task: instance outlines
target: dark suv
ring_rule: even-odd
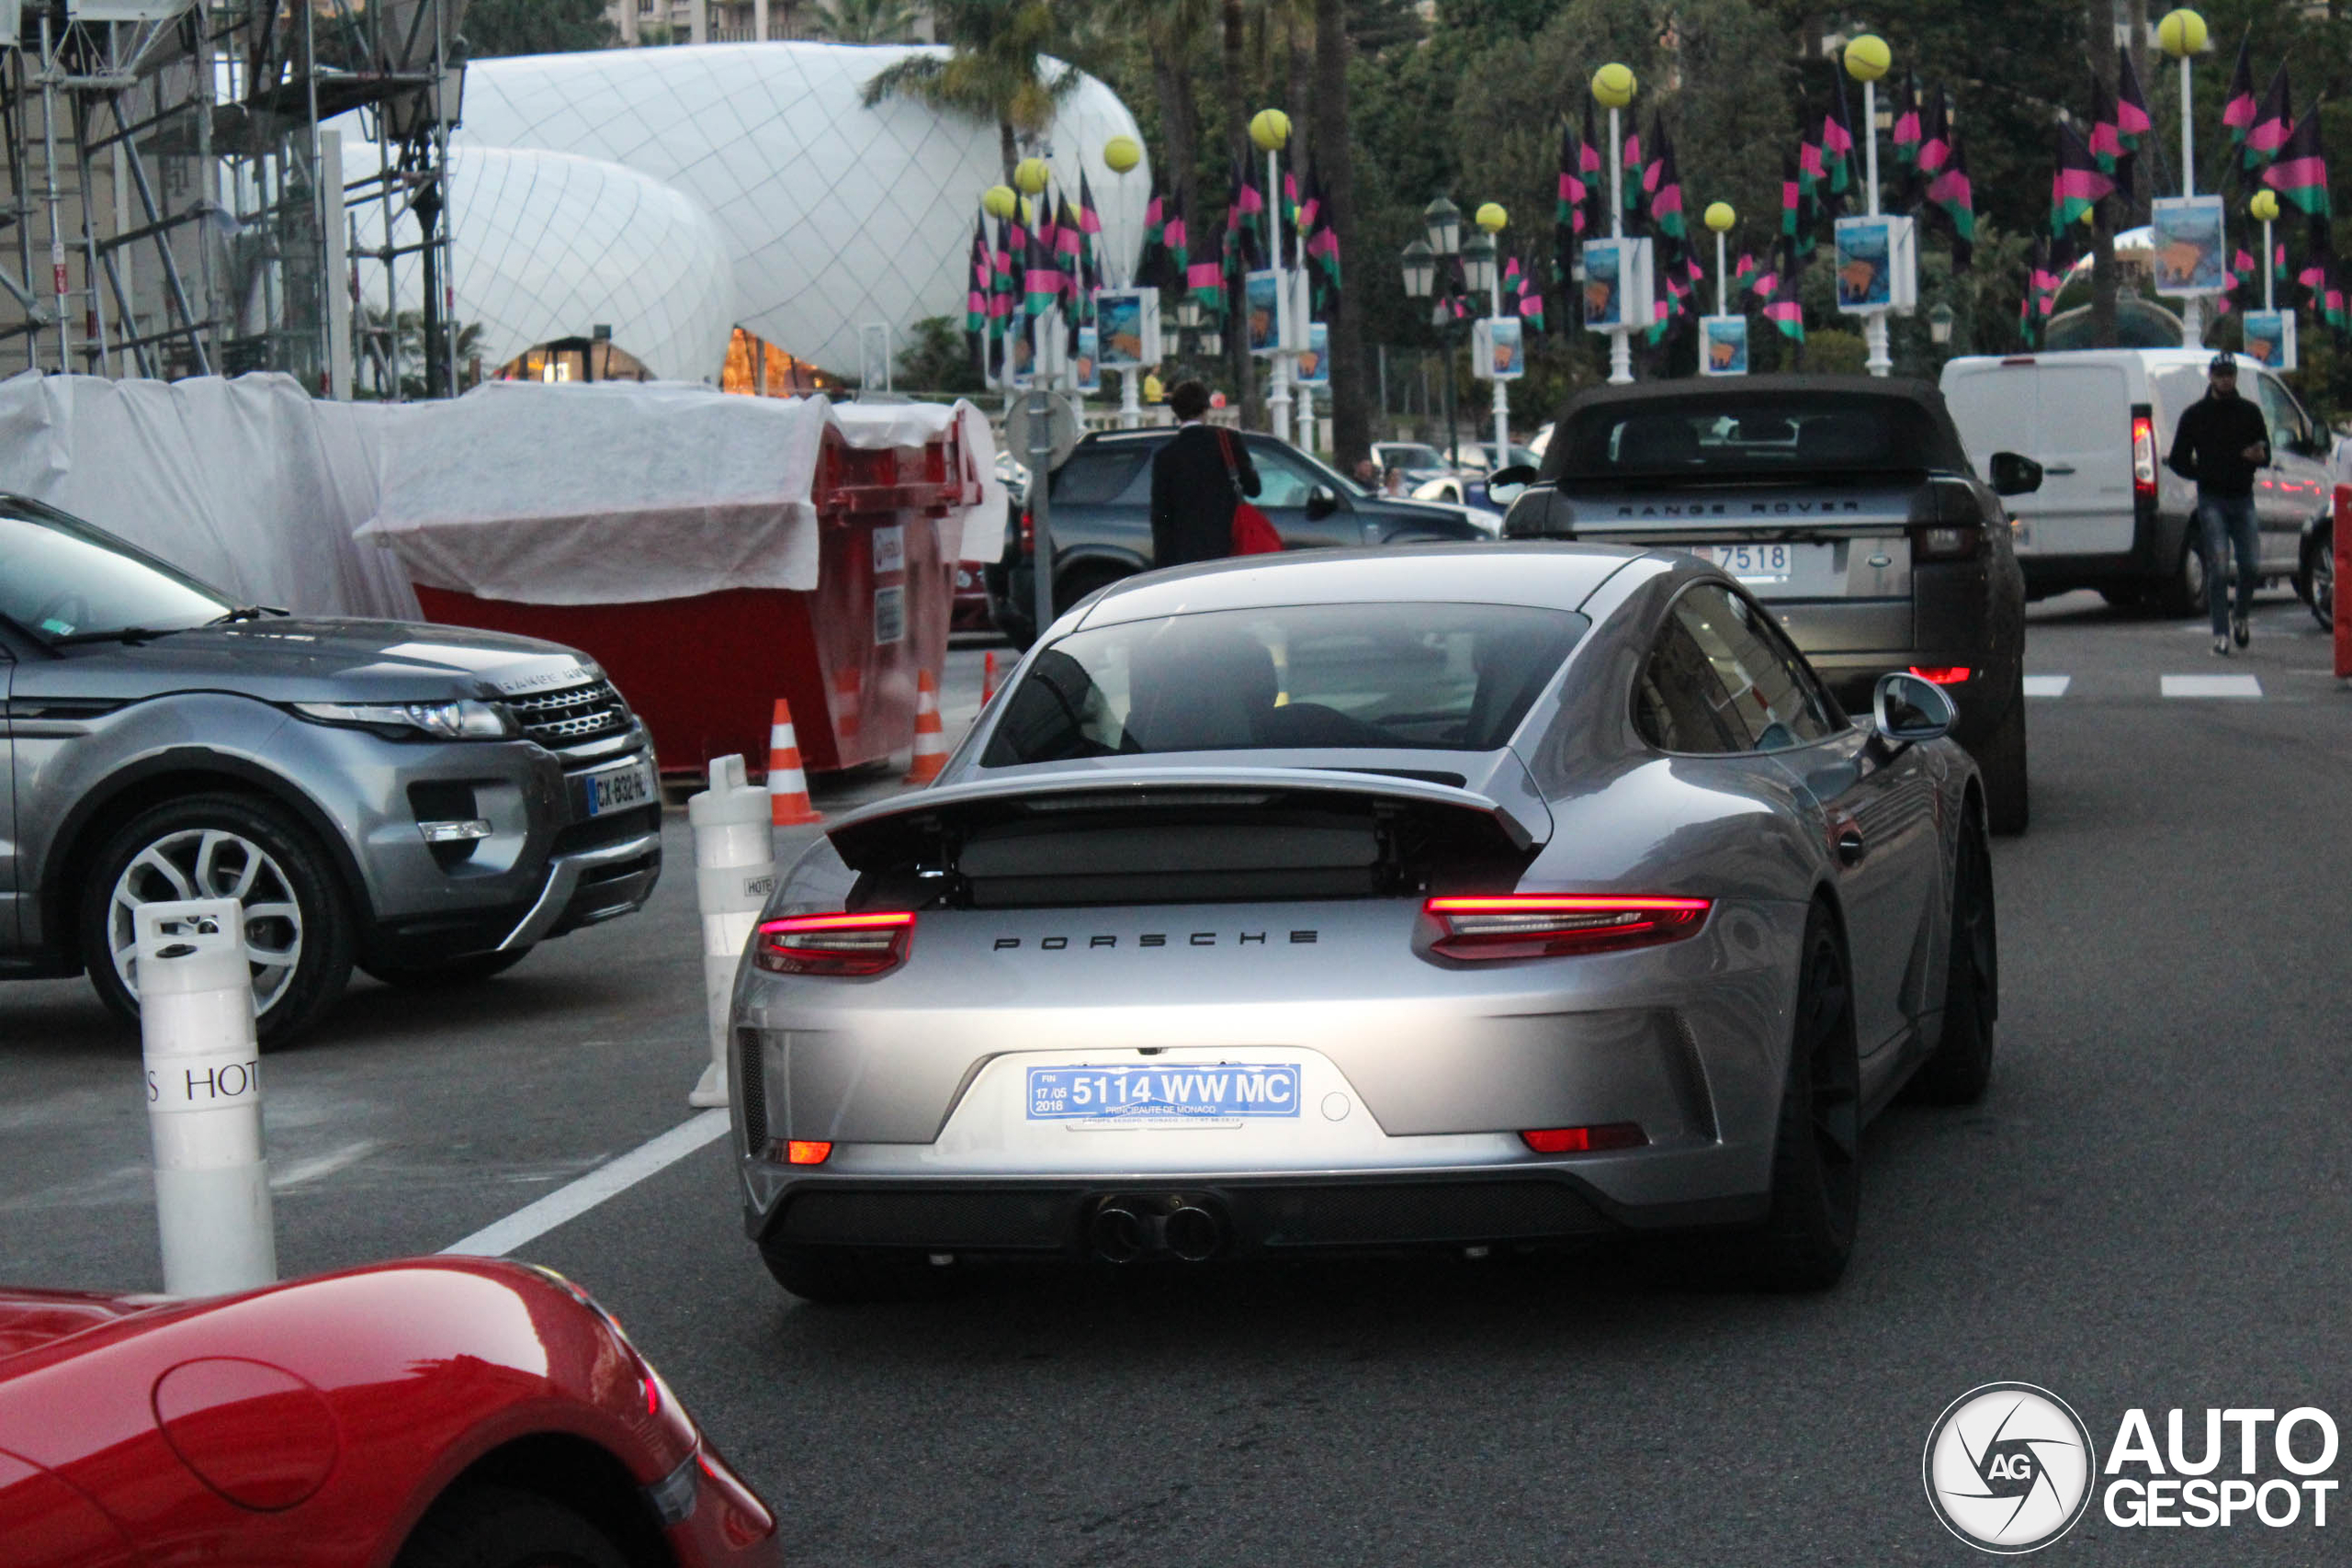
[[[422,624],[300,617],[243,605],[101,530],[34,502],[0,494],[0,977],[55,977],[86,970],[100,997],[128,1018],[137,1016],[134,911],[146,902],[235,897],[243,902],[258,1032],[267,1047],[306,1030],[340,994],[354,964],[390,983],[435,986],[482,978],[514,964],[541,940],[639,908],[661,871],[659,777],[649,735],[592,660],[536,639]]]
[[[1978,762],[1986,785],[1988,823],[1994,832],[2022,833],[2029,815],[2023,671],[2024,586],[2001,497],[2038,487],[2040,467],[2012,452],[1991,455],[1992,486],[1975,475],[1939,391],[1927,382],[1863,377],[1758,376],[1701,384],[1686,381],[1590,389],[1569,401],[1555,427],[1540,477],[1524,468],[1496,475],[1492,484],[1534,480],[1510,506],[1504,536],[1569,538],[1682,548],[1713,560],[1762,600],[1848,708],[1868,713],[1878,677],[1904,670],[1946,687],[1960,710],[1953,734]]]
[[[1151,458],[1175,434],[1171,428],[1089,434],[1052,474],[1049,517],[1056,567],[1054,605],[1063,610],[1108,583],[1153,568],[1150,514]],[[1387,498],[1355,484],[1318,460],[1269,434],[1236,431],[1236,438],[1246,444],[1261,485],[1255,502],[1292,549],[1483,539],[1493,536],[1461,508]],[[1026,512],[1016,502],[1009,526],[1005,557],[989,575],[998,628],[1023,648],[1034,639],[1031,528]]]

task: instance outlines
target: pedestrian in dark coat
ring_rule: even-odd
[[[1236,481],[1242,495],[1259,495],[1260,480],[1245,443],[1235,434],[1203,423],[1210,402],[1207,388],[1195,378],[1176,385],[1168,400],[1180,423],[1175,436],[1160,447],[1152,459],[1150,518],[1155,566],[1162,568],[1226,558],[1233,553],[1233,515],[1237,502]]]
[[[2214,655],[2223,656],[2250,643],[2250,610],[2259,566],[2258,520],[2252,491],[2256,474],[2270,461],[2269,434],[2264,415],[2254,400],[2237,392],[2237,367],[2233,356],[2222,352],[2209,363],[2209,393],[2183,411],[2166,466],[2198,485],[2197,518],[2202,529]],[[2234,613],[2230,610],[2224,568],[2234,545],[2238,582]]]

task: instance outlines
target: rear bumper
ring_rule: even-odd
[[[1091,1250],[1090,1226],[1104,1204],[1115,1201],[1149,1214],[1184,1205],[1204,1209],[1218,1221],[1225,1256],[1259,1257],[1306,1252],[1557,1243],[1621,1232],[1738,1224],[1762,1218],[1770,1201],[1764,1191],[1640,1207],[1617,1203],[1579,1171],[1550,1165],[1517,1170],[1484,1167],[1238,1179],[1227,1175],[969,1183],[810,1179],[799,1182],[769,1212],[746,1211],[747,1233],[765,1244],[1077,1258]],[[1587,1161],[1595,1166],[1644,1157],[1637,1153]]]

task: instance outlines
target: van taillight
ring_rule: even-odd
[[[1033,555],[1035,548],[1035,526],[1033,512],[1025,505],[1021,512],[1019,521],[1018,549],[1023,556]]]
[[[2133,484],[2135,499],[2153,500],[2157,492],[2156,456],[2153,417],[2148,414],[2134,414],[2132,423]]]

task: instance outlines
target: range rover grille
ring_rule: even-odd
[[[610,681],[600,679],[591,683],[510,700],[508,704],[529,738],[550,750],[560,750],[628,729],[630,718],[625,703]]]

